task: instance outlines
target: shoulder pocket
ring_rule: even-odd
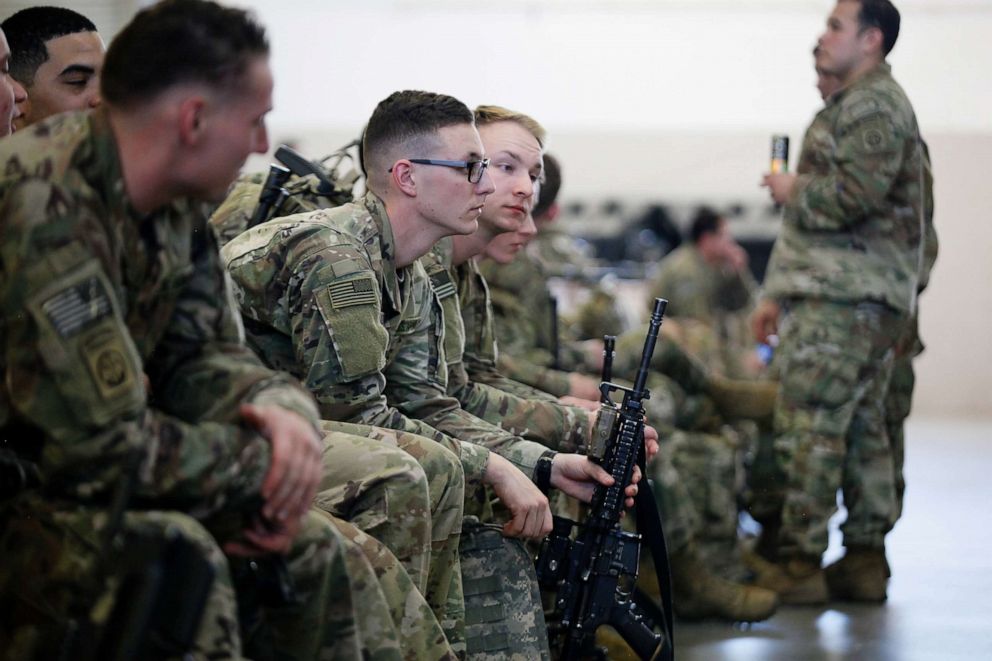
[[[361,275],[357,277],[336,280],[317,292],[315,296],[315,302],[321,314],[345,380],[350,380],[382,370],[385,366],[385,357],[389,339],[388,334],[380,319],[381,302],[376,281],[372,275]]]
[[[96,261],[90,261],[33,294],[26,304],[38,328],[38,350],[58,390],[81,424],[103,426],[122,414],[137,410],[144,405],[145,398],[140,357],[124,321],[108,280]]]

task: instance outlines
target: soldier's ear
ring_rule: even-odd
[[[417,183],[415,177],[414,169],[411,162],[405,159],[402,159],[395,162],[390,171],[393,185],[396,189],[408,196],[413,197],[417,197]]]
[[[192,95],[183,99],[179,106],[178,115],[179,133],[182,144],[189,146],[195,146],[202,140],[205,127],[205,99],[198,95]]]

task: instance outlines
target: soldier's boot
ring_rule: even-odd
[[[831,598],[839,600],[877,603],[884,602],[887,598],[887,585],[890,572],[883,548],[849,547],[844,557],[825,568],[826,581]]]
[[[708,393],[724,416],[731,419],[744,418],[757,420],[771,417],[778,394],[778,382],[769,380],[761,381],[753,381],[737,380],[711,374],[709,381]]]
[[[759,587],[742,585],[718,577],[708,570],[692,546],[672,555],[671,565],[674,593],[673,603],[676,614],[685,619],[719,618],[730,621],[753,622],[765,620],[773,614],[778,606],[779,600],[775,592]]]
[[[829,596],[824,571],[817,560],[812,557],[799,556],[788,559],[783,558],[774,563],[767,563],[763,570],[757,573],[755,585],[777,592],[782,604],[799,605],[819,605],[827,603]]]

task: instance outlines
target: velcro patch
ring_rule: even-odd
[[[449,273],[445,270],[440,270],[431,274],[430,277],[433,289],[438,299],[443,300],[455,294],[457,289],[452,281]]]
[[[127,356],[127,349],[118,333],[101,333],[86,339],[81,348],[85,360],[102,398],[109,401],[124,395],[136,386],[136,376],[131,367],[131,363]]]
[[[375,282],[372,276],[330,284],[327,289],[332,306],[336,309],[359,305],[368,305],[375,304],[377,300],[375,292]]]
[[[94,275],[60,291],[42,303],[42,309],[60,336],[64,339],[72,338],[89,327],[112,314],[112,306],[102,282]]]

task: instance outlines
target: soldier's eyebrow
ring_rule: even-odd
[[[497,151],[497,155],[504,155],[508,156],[511,160],[515,161],[521,164],[523,163],[523,159],[519,155],[512,151],[507,149],[505,149],[498,152]]]
[[[95,67],[81,64],[71,64],[64,69],[59,73],[59,77],[66,76],[66,75],[79,73],[91,75],[95,74]]]

